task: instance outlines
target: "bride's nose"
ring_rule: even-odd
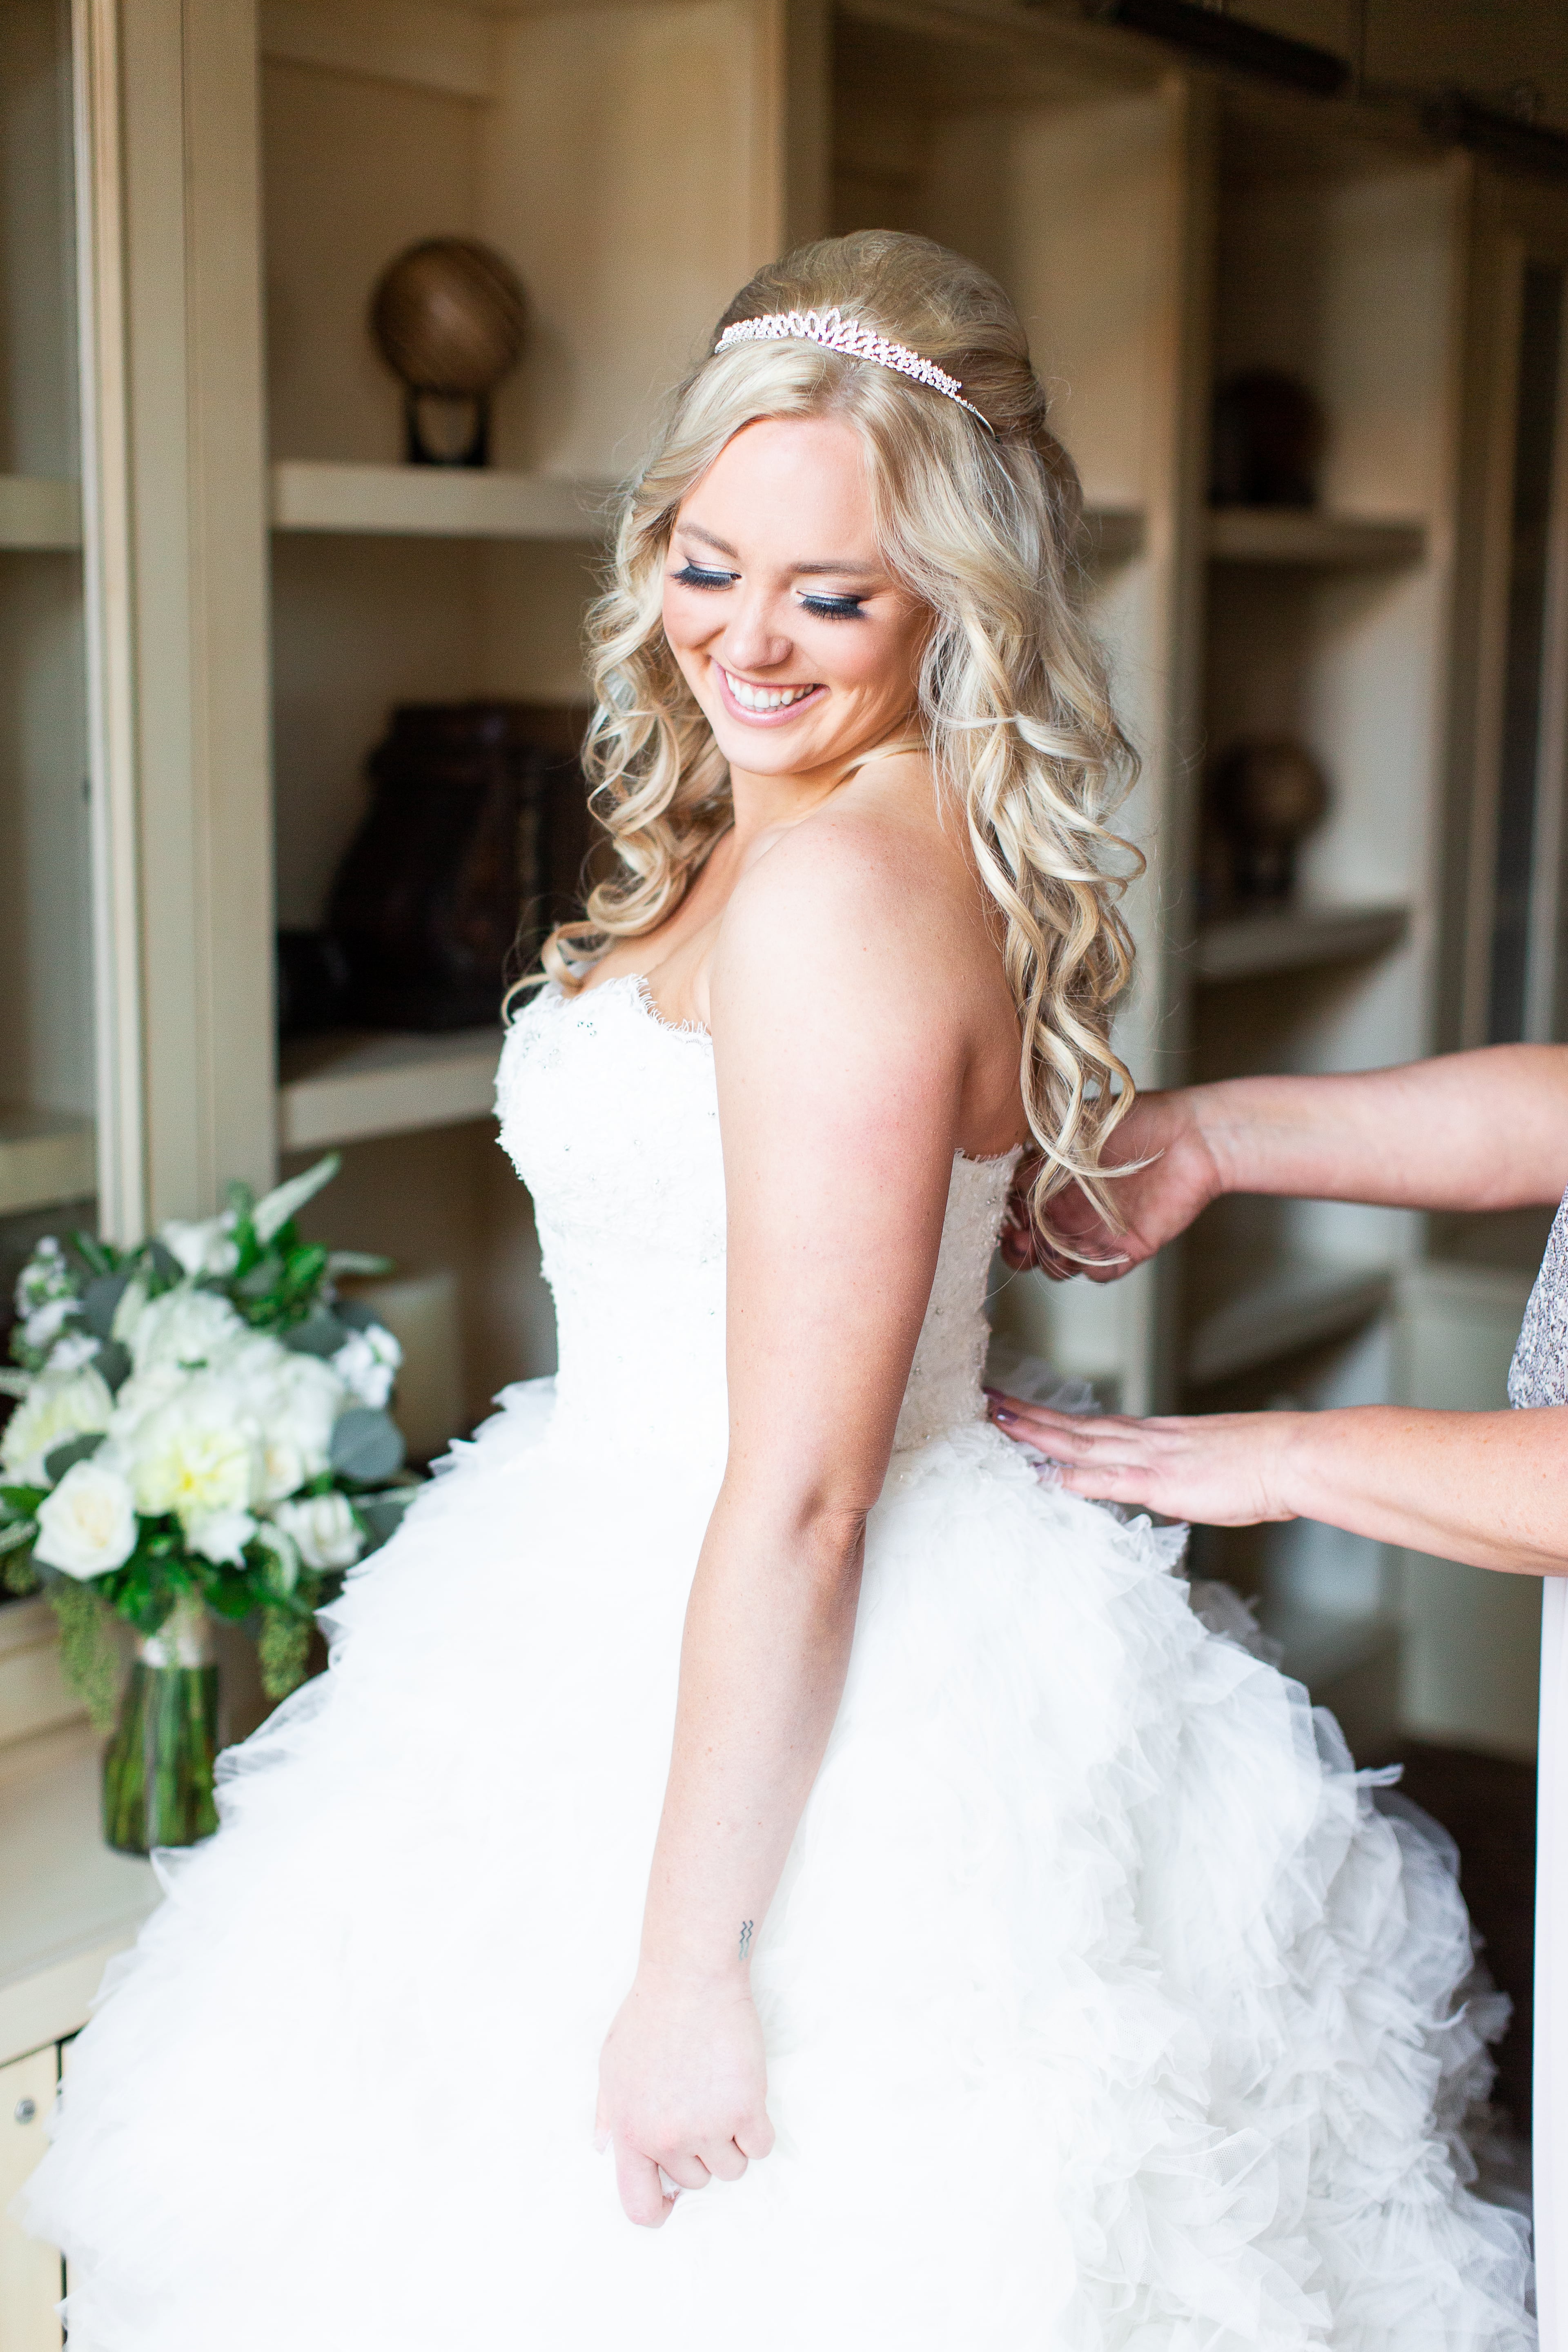
[[[721,640],[721,656],[727,666],[740,671],[758,672],[787,662],[795,649],[792,638],[778,626],[781,616],[773,598],[742,599],[740,609],[730,616]]]

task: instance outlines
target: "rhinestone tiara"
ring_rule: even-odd
[[[963,396],[962,383],[933,362],[906,346],[889,341],[857,321],[846,320],[837,308],[822,310],[794,311],[745,319],[731,324],[720,334],[715,353],[743,341],[805,340],[843,354],[866,360],[899,373],[938,392],[970,411],[994,438],[994,428],[977,407]]]

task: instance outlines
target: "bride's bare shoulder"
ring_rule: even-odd
[[[928,787],[926,793],[847,792],[764,845],[748,866],[725,908],[717,945],[713,979],[777,968],[801,980],[809,969],[826,988],[894,995],[909,1009],[926,1004],[959,1012],[968,970],[981,982],[994,957],[973,871],[961,845],[939,822]]]

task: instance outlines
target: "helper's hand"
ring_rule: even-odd
[[[596,2129],[601,2147],[613,2145],[620,2199],[629,2220],[644,2227],[659,2227],[674,2206],[659,2174],[688,2191],[705,2187],[710,2178],[738,2179],[751,2158],[767,2156],[775,2137],[766,2109],[766,2065],[760,2024],[746,1980],[739,1974],[701,1981],[669,1977],[644,1967],[609,2031],[602,2052]]]
[[[1151,1257],[1184,1230],[1224,1188],[1220,1170],[1200,1124],[1191,1088],[1142,1095],[1112,1138],[1107,1154],[1107,1174],[1128,1163],[1149,1162],[1116,1178],[1110,1187],[1127,1229],[1118,1234],[1076,1183],[1053,1197],[1043,1228],[1032,1225],[1026,1205],[1027,1187],[1037,1171],[1038,1160],[1031,1155],[1019,1167],[999,1245],[1005,1261],[1018,1271],[1033,1265],[1054,1280],[1082,1273],[1100,1284],[1112,1282]]]
[[[1138,1420],[1123,1416],[1064,1414],[1010,1396],[991,1394],[990,1415],[1006,1435],[1059,1465],[1061,1485],[1079,1496],[1148,1508],[1173,1520],[1233,1527],[1298,1517],[1290,1494],[1292,1453],[1308,1416],[1289,1411]]]

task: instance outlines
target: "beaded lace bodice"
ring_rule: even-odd
[[[554,1433],[643,1451],[721,1452],[726,1440],[724,1187],[711,1041],[702,1029],[664,1022],[640,980],[623,976],[570,1000],[553,987],[542,990],[511,1024],[497,1078],[501,1139],[533,1198],[545,1273],[556,1302],[559,1362]],[[983,1161],[955,1158],[935,1276],[898,1424],[895,1445],[902,1451],[982,1412],[985,1279],[1016,1154]]]

